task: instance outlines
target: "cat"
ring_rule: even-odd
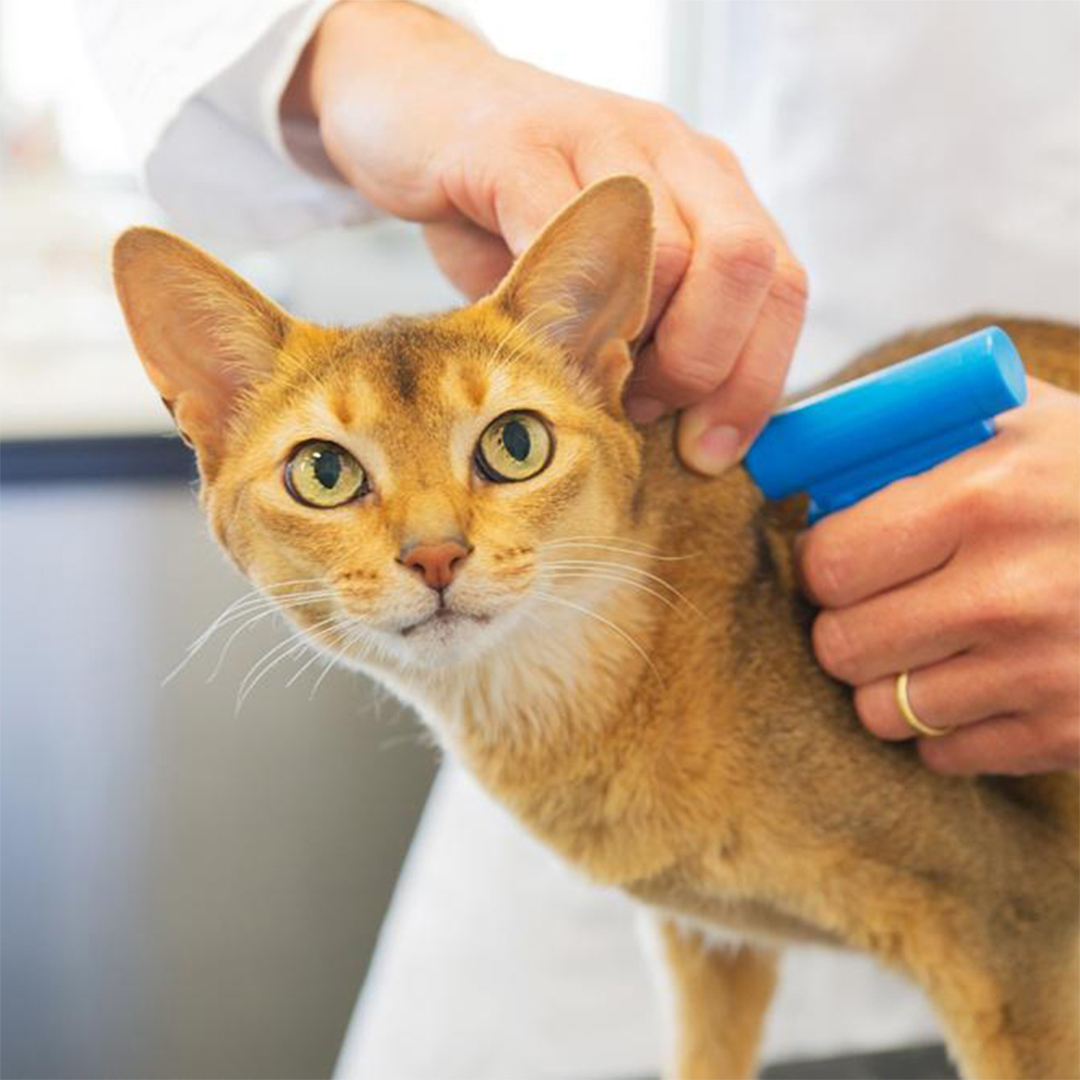
[[[625,175],[595,183],[553,219],[488,298],[445,315],[390,318],[358,329],[324,328],[291,317],[218,262],[174,235],[141,226],[125,231],[114,248],[115,288],[144,367],[199,461],[202,500],[215,536],[254,584],[272,594],[318,647],[371,674],[411,704],[448,750],[537,837],[598,883],[620,886],[654,913],[678,1020],[668,1073],[679,1078],[751,1077],[780,948],[793,941],[862,949],[920,984],[939,1014],[952,1053],[966,1078],[1055,1078],[1079,1076],[1077,780],[1071,772],[1031,778],[947,778],[924,768],[910,743],[883,743],[860,726],[848,690],[820,671],[808,641],[813,611],[799,592],[791,554],[800,508],[766,503],[741,465],[709,480],[678,465],[671,420],[638,431],[619,404],[649,302],[654,239],[652,200],[643,182]],[[1005,321],[1032,371],[1076,388],[1077,330],[1057,324]],[[875,367],[960,335],[972,326],[952,324],[884,348],[856,366]]]

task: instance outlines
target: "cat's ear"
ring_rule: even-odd
[[[616,407],[632,365],[628,344],[641,332],[647,316],[654,258],[653,204],[647,185],[634,176],[609,177],[590,186],[559,213],[546,227],[519,259],[490,299],[528,330],[560,346],[580,362],[603,391],[609,403]]]
[[[289,315],[214,258],[173,234],[149,227],[134,227],[121,234],[113,248],[114,285],[132,338],[149,377],[169,409],[182,436],[195,447],[204,473],[219,460],[228,424],[245,390],[270,375],[291,322]]]

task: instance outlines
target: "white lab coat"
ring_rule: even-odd
[[[765,206],[776,216],[810,273],[813,297],[791,384],[793,389],[827,375],[861,348],[906,328],[983,309],[1080,320],[1080,5],[1069,3],[771,2],[694,4],[700,47],[696,122],[732,143]],[[534,843],[457,770],[447,766],[434,789],[388,917],[373,968],[339,1062],[340,1077],[421,1080],[644,1076],[656,1070],[659,1043],[657,1013],[628,900],[583,884]],[[88,10],[89,34],[151,190],[179,222],[266,239],[369,218],[373,210],[334,177],[310,131],[280,132],[276,104],[301,49],[328,0],[193,0],[173,5],[97,1]],[[791,959],[766,1032],[766,1056],[837,1052],[930,1039],[936,1033],[927,1006],[914,992],[861,958],[802,949]]]

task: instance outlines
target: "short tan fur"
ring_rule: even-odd
[[[964,1076],[999,1079],[1079,1077],[1077,777],[947,779],[924,768],[910,744],[882,743],[861,728],[847,690],[821,673],[809,646],[810,608],[798,592],[792,563],[793,508],[768,506],[740,466],[713,480],[693,475],[676,462],[670,422],[639,432],[625,419],[619,400],[647,309],[653,252],[652,206],[644,183],[617,176],[590,187],[547,227],[491,297],[448,314],[393,319],[354,329],[323,328],[291,318],[210,257],[169,233],[138,227],[121,235],[114,252],[117,291],[146,370],[199,456],[204,504],[215,535],[253,582],[275,593],[317,646],[374,675],[413,705],[445,746],[536,835],[597,882],[619,885],[655,912],[679,1021],[668,1072],[681,1078],[752,1076],[779,948],[809,940],[864,950],[919,983],[934,1005]],[[298,503],[285,483],[292,454],[311,439],[336,444],[363,466],[367,487],[355,499],[327,510]],[[475,450],[489,424],[524,411],[544,424],[554,446],[545,468],[521,482],[495,482]],[[1006,320],[1031,371],[1076,389],[1078,337],[1073,327]],[[449,587],[433,589],[407,560],[409,552],[450,544],[463,551]],[[906,339],[862,361],[877,366],[964,332],[960,323]],[[709,944],[712,926],[738,933],[741,945]],[[295,582],[324,594],[305,602]]]

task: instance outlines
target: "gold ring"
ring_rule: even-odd
[[[910,703],[908,695],[909,673],[905,671],[897,676],[895,691],[896,701],[901,715],[907,724],[917,733],[925,737],[936,738],[946,736],[952,732],[953,728],[944,728],[934,727],[923,722],[915,713]]]

